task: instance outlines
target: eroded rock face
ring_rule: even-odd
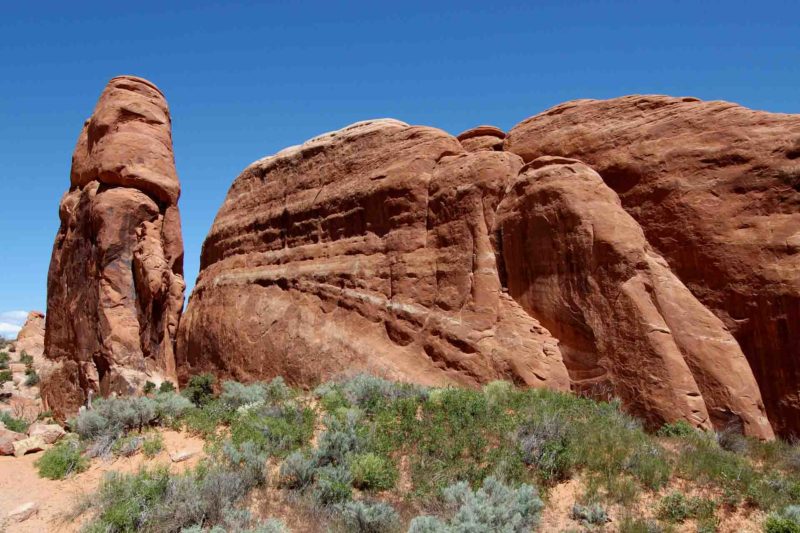
[[[294,383],[310,385],[338,373],[363,370],[428,384],[456,383],[474,385],[505,378],[522,384],[622,397],[629,408],[655,425],[682,417],[700,427],[740,425],[748,435],[772,437],[758,388],[741,350],[722,322],[692,295],[646,238],[639,224],[624,210],[619,198],[590,167],[574,160],[542,159],[523,167],[522,158],[496,149],[504,133],[491,127],[478,127],[455,138],[437,129],[383,120],[356,124],[255,162],[235,180],[204,244],[199,279],[179,328],[177,359],[181,378],[206,370],[244,381],[282,375]],[[488,138],[493,142],[472,144],[468,141]]]
[[[183,302],[183,249],[177,204],[180,188],[172,151],[170,114],[164,96],[153,84],[143,79],[126,76],[111,79],[81,133],[73,157],[70,189],[63,197],[59,211],[61,226],[55,240],[48,278],[48,311],[46,321],[45,354],[55,364],[42,379],[42,398],[58,417],[84,404],[86,391],[130,393],[138,388],[151,373],[175,377],[174,342]]]
[[[281,375],[295,383],[312,384],[339,372],[364,370],[427,384],[477,384],[499,378],[566,391],[570,384],[555,338],[501,289],[490,230],[503,189],[522,164],[517,156],[496,152],[467,153],[457,139],[437,129],[411,126],[391,119],[359,123],[251,164],[234,182],[204,244],[199,279],[181,323],[177,350],[180,375],[209,370],[241,380]]]
[[[773,437],[755,380],[741,349],[721,321],[694,297],[647,242],[639,224],[623,209],[619,198],[592,169],[579,161],[555,157],[541,157],[528,164],[509,187],[497,214],[509,294],[533,316],[539,318],[560,341],[561,350],[575,389],[591,393],[606,390],[621,398],[629,410],[656,426],[677,416],[704,428],[738,426],[747,434],[763,438]]]
[[[30,311],[23,326],[19,332],[14,343],[15,351],[21,354],[23,351],[34,358],[37,363],[42,359],[44,349],[45,317],[44,313],[37,311]]]
[[[666,260],[677,277],[730,329],[747,357],[760,388],[770,419],[777,430],[786,436],[800,433],[800,116],[753,111],[728,102],[701,102],[696,99],[655,96],[631,96],[604,101],[582,100],[566,103],[521,122],[510,131],[503,147],[528,162],[546,154],[580,159],[596,170],[607,185],[619,194],[624,208],[643,228],[645,237]]]

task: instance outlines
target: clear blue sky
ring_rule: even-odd
[[[183,190],[180,202],[183,217],[187,281],[192,286],[198,270],[200,246],[233,179],[249,162],[315,135],[362,119],[391,116],[411,123],[434,125],[453,133],[484,122],[506,128],[561,101],[579,98],[604,98],[633,93],[660,93],[735,101],[756,109],[800,113],[800,4],[796,2],[568,2],[531,1],[429,2],[182,2],[163,7],[168,2],[4,2],[0,24],[0,231],[3,247],[0,262],[0,327],[22,315],[7,312],[45,308],[47,268],[58,224],[57,203],[69,184],[70,158],[77,136],[107,80],[122,73],[148,77],[166,93],[172,112],[175,155]]]

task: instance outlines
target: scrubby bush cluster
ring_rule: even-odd
[[[83,456],[83,447],[77,439],[69,438],[63,440],[48,450],[35,462],[40,476],[51,479],[62,479],[73,473],[78,473],[82,472],[88,468],[88,459]]]
[[[0,411],[0,420],[7,429],[19,433],[26,433],[30,424],[25,420],[21,418],[17,418],[13,416],[9,413],[4,411]]]

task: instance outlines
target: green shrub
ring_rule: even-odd
[[[278,405],[261,405],[238,416],[231,423],[231,440],[236,443],[252,442],[263,450],[275,455],[284,455],[305,445],[310,439],[313,433],[315,418],[313,410],[303,407],[291,400]]]
[[[687,437],[695,434],[697,430],[685,420],[681,419],[674,422],[664,424],[657,432],[658,436],[665,437]]]
[[[25,371],[26,378],[24,384],[29,387],[37,385],[40,381],[40,378],[36,371],[30,368]]]
[[[163,436],[159,433],[155,433],[150,435],[143,440],[141,448],[144,455],[148,458],[152,458],[159,454],[164,448]]]
[[[602,525],[610,520],[606,511],[600,504],[596,503],[586,506],[576,503],[572,507],[570,514],[571,518],[582,523],[584,525]]]
[[[695,497],[687,499],[682,492],[674,491],[661,499],[658,509],[658,517],[663,520],[674,523],[681,523],[687,519],[691,518],[703,521],[714,520],[716,505],[714,501],[708,499]]]
[[[230,417],[230,412],[222,403],[215,399],[208,402],[201,407],[193,407],[187,410],[182,416],[182,421],[190,432],[208,438],[216,434],[217,428]]]
[[[176,424],[189,410],[193,408],[193,404],[186,398],[174,392],[159,392],[154,396],[156,417],[162,425],[172,426]]]
[[[8,368],[8,364],[10,361],[10,357],[8,353],[6,352],[0,352],[0,370],[3,370]]]
[[[152,393],[156,390],[156,384],[150,381],[146,381],[144,385],[142,390],[144,395],[148,395]]]
[[[82,454],[82,449],[79,443],[76,439],[65,439],[46,451],[35,463],[40,477],[52,479],[63,479],[73,473],[79,473],[85,471],[88,467],[89,461]]]
[[[662,533],[664,530],[658,522],[650,519],[636,518],[627,515],[622,518],[619,527],[619,533]]]
[[[394,487],[398,477],[398,473],[390,459],[380,456],[370,452],[353,456],[350,461],[350,469],[353,479],[353,484],[357,489],[378,491],[383,490],[388,490]]]
[[[13,379],[13,375],[11,371],[9,370],[1,370],[0,373],[0,385],[1,385],[6,382],[12,381]]]
[[[27,431],[30,424],[23,419],[16,418],[7,412],[3,411],[0,411],[0,420],[5,426],[8,430],[16,432],[25,434]]]
[[[164,393],[174,392],[176,389],[174,384],[170,381],[165,380],[160,384],[159,388],[159,392]]]
[[[266,401],[266,388],[260,383],[255,383],[250,385],[246,385],[233,381],[225,381],[222,385],[223,392],[220,396],[220,401],[229,409],[234,410],[240,407]]]
[[[529,485],[522,485],[514,490],[492,477],[488,477],[477,492],[473,492],[465,482],[460,482],[444,490],[444,496],[447,503],[454,512],[452,517],[446,521],[431,517],[417,517],[410,524],[409,533],[429,533],[475,531],[489,531],[507,533],[520,533],[530,531],[537,523],[544,505],[535,488]]]
[[[22,351],[20,357],[20,363],[24,364],[25,366],[30,368],[33,364],[34,360],[32,356],[28,354],[24,351]]]
[[[317,464],[313,457],[306,453],[300,451],[296,451],[288,455],[281,465],[279,473],[281,486],[293,490],[304,490],[313,484],[316,474]]]
[[[566,420],[557,414],[551,413],[544,413],[541,417],[537,417],[521,427],[517,433],[517,441],[525,464],[534,466],[545,481],[558,481],[568,478],[573,464]]]
[[[112,451],[116,456],[129,457],[136,454],[140,449],[144,440],[142,437],[134,435],[130,435],[116,440],[112,446]]]
[[[510,382],[497,380],[485,385],[482,389],[487,401],[487,405],[490,407],[501,407],[506,405],[513,392],[513,386]]]
[[[131,532],[146,530],[150,518],[164,501],[170,482],[170,476],[166,467],[157,467],[151,470],[143,469],[135,474],[128,474],[112,471],[105,475],[93,499],[93,507],[97,512],[97,516],[89,526],[88,531],[123,532]]]
[[[352,481],[352,477],[348,469],[343,466],[326,466],[318,469],[318,473],[317,480],[312,492],[314,500],[320,505],[324,507],[344,502],[350,499],[352,492],[351,487]]]
[[[386,503],[377,502],[351,501],[337,506],[339,521],[344,530],[354,533],[387,533],[397,530],[399,526],[399,516],[392,506]]]
[[[94,410],[86,410],[79,413],[77,417],[70,422],[70,426],[81,438],[91,440],[101,436],[109,432],[109,421],[98,412]]]
[[[214,397],[213,387],[217,379],[213,374],[207,373],[196,375],[191,377],[188,382],[182,393],[187,398],[194,404],[200,408],[210,402]]]
[[[364,444],[364,438],[360,431],[361,413],[356,409],[346,409],[344,412],[325,418],[326,431],[320,435],[316,452],[316,461],[322,466],[330,464],[337,465],[345,465],[349,455],[359,452]]]
[[[766,518],[764,529],[766,533],[800,533],[800,506],[794,505],[785,507],[780,513],[772,513]]]

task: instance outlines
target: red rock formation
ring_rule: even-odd
[[[800,116],[753,111],[728,102],[701,102],[696,99],[655,96],[631,96],[604,101],[582,100],[566,103],[523,121],[509,132],[504,148],[530,161],[547,154],[581,159],[599,172],[606,184],[619,194],[624,208],[641,224],[647,239],[694,294],[720,318],[736,338],[749,361],[760,387],[769,417],[777,430],[787,436],[800,434],[800,163]]]
[[[461,144],[466,150],[471,152],[480,151],[503,151],[503,140],[507,134],[497,127],[484,125],[467,130],[461,133],[457,137]]]
[[[565,391],[570,384],[555,341],[544,328],[501,290],[489,229],[505,183],[522,165],[518,157],[498,152],[466,153],[456,139],[434,128],[410,126],[390,119],[356,124],[251,164],[234,182],[203,246],[200,277],[181,323],[178,345],[179,370],[184,378],[191,372],[211,370],[243,380],[282,375],[293,382],[310,384],[342,371],[360,369],[428,384],[458,383],[475,384],[501,378]]]
[[[214,371],[243,381],[283,375],[294,383],[312,384],[342,371],[366,370],[419,382],[477,384],[500,378],[535,386],[596,392],[605,385],[654,425],[683,417],[701,428],[739,423],[749,435],[771,437],[756,383],[738,346],[720,321],[691,294],[648,243],[638,223],[624,211],[616,194],[589,168],[576,161],[541,160],[523,169],[520,157],[467,141],[489,137],[496,143],[502,133],[484,126],[455,138],[439,130],[382,119],[354,125],[253,163],[235,180],[203,246],[200,275],[179,329],[177,357],[181,379],[199,371]],[[561,339],[565,358],[551,335],[548,326]]]
[[[544,156],[528,164],[509,187],[497,213],[509,294],[533,316],[541,320],[558,339],[575,390],[589,390],[605,387],[621,398],[631,411],[656,425],[677,416],[692,421],[697,427],[726,427],[735,424],[747,434],[763,438],[773,437],[755,380],[740,347],[721,322],[691,294],[647,242],[638,223],[624,211],[617,195],[603,183],[599,175],[580,161]]]
[[[18,334],[14,344],[15,351],[21,354],[23,351],[34,358],[37,363],[40,363],[43,355],[44,345],[45,321],[45,314],[39,311],[30,311],[25,322]]]
[[[85,123],[73,156],[70,188],[60,203],[61,226],[55,240],[48,279],[48,306],[45,341],[45,356],[59,364],[42,379],[42,398],[59,417],[83,403],[86,391],[93,389],[103,394],[134,391],[150,373],[175,377],[174,340],[183,303],[182,241],[177,203],[180,189],[172,151],[170,114],[164,96],[153,84],[143,79],[125,76],[112,79],[102,94],[90,119]]]

